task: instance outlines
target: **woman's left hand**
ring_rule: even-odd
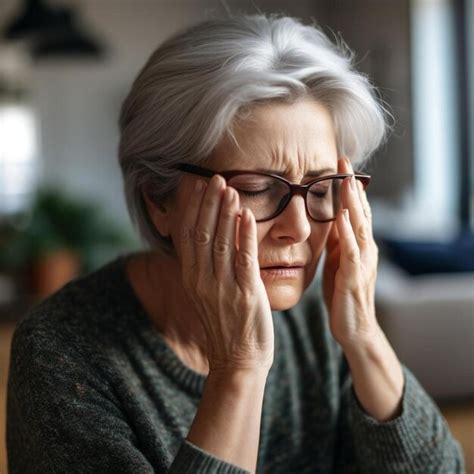
[[[373,237],[370,207],[362,183],[352,178],[345,178],[342,184],[342,208],[331,228],[326,247],[327,253],[323,276],[324,297],[330,314],[330,328],[333,336],[344,350],[358,347],[373,340],[381,332],[375,314],[375,285],[377,273],[378,249]],[[354,174],[350,161],[346,158],[338,159],[338,172]]]
[[[387,421],[399,416],[401,412],[404,377],[401,364],[379,325],[375,313],[375,286],[377,273],[378,249],[373,237],[370,207],[363,186],[352,178],[346,178],[342,184],[342,209],[332,226],[326,246],[327,254],[323,276],[323,285],[324,295],[330,314],[330,330],[345,354],[350,368],[354,390],[360,403],[366,412],[379,421]],[[350,161],[345,158],[338,160],[338,172],[354,174]],[[347,209],[347,220],[344,216],[343,209]],[[351,186],[351,180],[356,185]]]

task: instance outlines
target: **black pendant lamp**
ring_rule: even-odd
[[[32,54],[34,58],[39,59],[49,57],[91,57],[98,58],[102,57],[104,52],[103,48],[91,35],[86,33],[80,29],[75,18],[75,12],[70,10],[64,12],[63,21],[60,26],[51,30],[47,33],[41,36],[32,46]]]
[[[47,57],[102,57],[104,48],[94,39],[79,28],[75,17],[75,13],[71,8],[50,6],[43,0],[25,0],[23,8],[19,15],[8,24],[3,35],[6,39],[12,40],[25,39],[31,42],[31,55],[36,59],[41,59]]]
[[[43,33],[49,29],[57,26],[61,21],[61,12],[47,5],[41,0],[25,0],[23,7],[18,16],[12,20],[7,26],[3,35],[7,39],[13,40],[30,38]]]

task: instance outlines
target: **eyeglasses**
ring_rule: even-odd
[[[294,195],[299,195],[303,196],[307,213],[313,221],[322,222],[334,221],[341,206],[341,186],[344,178],[352,176],[363,183],[364,189],[369,185],[371,176],[363,174],[338,174],[319,177],[305,184],[301,185],[292,183],[278,175],[245,170],[214,171],[194,165],[185,163],[176,165],[175,169],[209,178],[216,174],[221,175],[225,180],[227,185],[232,187],[238,192],[241,205],[250,209],[254,215],[257,223],[270,220],[279,215],[286,207]]]

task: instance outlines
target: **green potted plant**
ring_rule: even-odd
[[[102,255],[124,248],[133,244],[131,236],[103,216],[101,210],[91,203],[70,196],[59,188],[43,187],[37,191],[29,212],[16,215],[0,226],[0,269],[23,277],[27,291],[40,298],[45,297],[79,274],[94,269],[100,261]]]

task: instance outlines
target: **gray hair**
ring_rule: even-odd
[[[267,101],[291,101],[303,96],[312,97],[327,107],[334,122],[338,153],[348,156],[356,165],[366,161],[386,137],[388,127],[386,119],[388,113],[366,76],[353,69],[353,53],[341,40],[334,45],[316,25],[306,25],[294,18],[276,15],[238,15],[204,21],[173,36],[156,49],[140,72],[123,104],[119,121],[120,131],[119,158],[124,181],[125,198],[130,216],[143,241],[155,249],[169,255],[175,252],[171,240],[157,231],[148,214],[143,195],[145,189],[151,191],[153,202],[160,203],[173,198],[180,181],[181,172],[173,169],[178,162],[203,164],[220,141],[227,135],[234,137],[231,126],[255,105]]]

